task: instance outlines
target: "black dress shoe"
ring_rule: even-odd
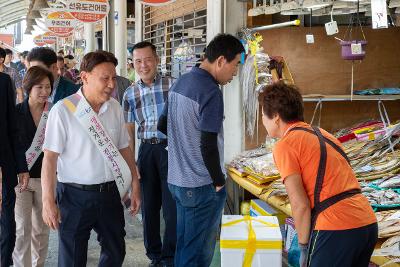
[[[161,267],[161,264],[159,260],[152,260],[150,264],[149,263],[149,267]]]
[[[172,259],[170,258],[166,259],[162,259],[160,265],[162,267],[174,267],[174,262],[172,257]]]

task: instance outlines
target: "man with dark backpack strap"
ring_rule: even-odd
[[[360,186],[339,141],[327,132],[316,127],[312,127],[304,122],[302,97],[295,87],[279,82],[266,88],[259,98],[263,109],[263,123],[270,137],[281,138],[275,145],[273,152],[275,162],[283,180],[289,197],[301,252],[300,261],[300,266],[352,266],[367,267],[375,245],[377,241],[378,230],[375,216],[369,202],[361,193]]]

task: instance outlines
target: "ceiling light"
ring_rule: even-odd
[[[36,19],[31,19],[27,18],[26,21],[27,21],[27,25],[37,25],[37,24],[35,20]]]
[[[389,4],[389,8],[400,7],[400,0],[390,0]]]
[[[27,25],[26,29],[26,33],[28,30],[30,32],[34,30],[33,26],[31,25]]]
[[[40,18],[42,17],[39,11],[35,10],[30,10],[28,13],[27,17],[31,19]]]
[[[50,8],[50,7],[47,2],[47,0],[35,0],[33,4],[32,10],[38,10],[38,11],[43,9]]]

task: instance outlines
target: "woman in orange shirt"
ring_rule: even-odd
[[[304,122],[302,97],[295,87],[289,86],[280,82],[265,88],[260,98],[263,109],[263,123],[270,137],[280,138],[273,151],[275,162],[285,185],[290,201],[301,252],[300,261],[301,266],[368,266],[370,258],[377,240],[378,229],[375,215],[367,200],[361,193],[360,187],[353,171],[339,141],[327,132]]]

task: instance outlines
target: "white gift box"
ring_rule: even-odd
[[[222,218],[222,226],[220,238],[221,267],[262,267],[260,266],[278,267],[282,267],[282,238],[277,217],[273,216],[261,216],[255,217],[235,215],[224,215]]]

